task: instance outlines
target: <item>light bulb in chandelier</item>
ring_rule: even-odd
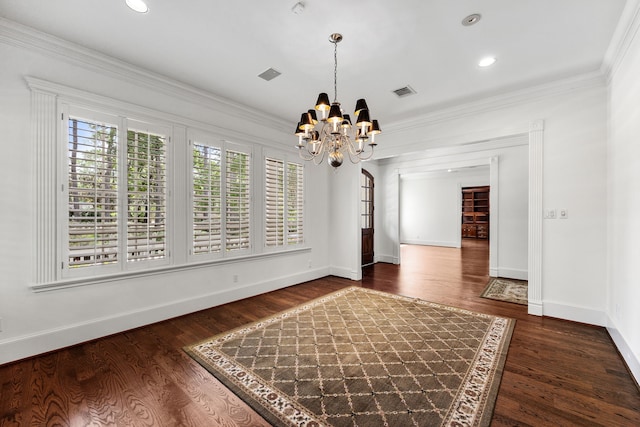
[[[313,109],[303,113],[294,133],[298,138],[298,145],[300,157],[305,160],[311,160],[316,164],[320,164],[326,156],[329,164],[335,168],[340,167],[346,155],[353,164],[372,157],[375,144],[375,135],[382,133],[377,120],[370,120],[370,111],[364,98],[357,99],[354,114],[357,122],[353,125],[349,114],[343,114],[341,106],[337,99],[337,44],[344,38],[338,33],[334,33],[329,36],[329,41],[334,44],[334,101],[330,102],[327,93],[320,93]],[[319,112],[319,116],[315,112]]]
[[[371,135],[371,140],[370,145],[374,146],[378,144],[375,143],[375,135],[379,134],[382,132],[379,125],[378,120],[372,120],[372,122],[371,126],[369,130],[369,135]]]
[[[371,122],[369,118],[369,111],[366,109],[364,109],[359,112],[358,117],[356,122],[356,126],[361,129],[361,133],[365,136],[368,130],[368,129],[371,124]]]
[[[327,120],[329,123],[336,124],[341,123],[343,120],[342,113],[340,109],[340,104],[334,102],[331,106]]]

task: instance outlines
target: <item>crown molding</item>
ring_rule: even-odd
[[[32,92],[37,92],[49,94],[64,102],[72,102],[92,108],[99,106],[141,120],[162,120],[179,126],[183,126],[204,131],[217,136],[224,140],[230,140],[236,142],[278,148],[283,148],[279,145],[266,145],[264,140],[257,141],[254,135],[232,129],[208,123],[198,121],[191,118],[170,113],[112,98],[31,76],[23,76],[27,86]]]
[[[599,71],[594,71],[551,82],[487,97],[432,111],[407,120],[399,121],[386,125],[385,130],[386,135],[423,127],[441,122],[465,117],[484,112],[505,108],[531,101],[555,96],[592,87],[605,86],[606,82],[603,74]]]
[[[250,115],[253,122],[278,131],[285,132],[290,128],[290,123],[282,119],[195,87],[143,68],[125,62],[112,57],[4,18],[0,16],[0,42],[37,52],[85,69],[104,74],[178,98],[224,114],[239,118],[245,118]]]
[[[606,81],[609,82],[620,66],[629,49],[639,32],[640,28],[640,0],[627,0],[620,19],[605,55],[601,69],[602,73],[606,77]]]

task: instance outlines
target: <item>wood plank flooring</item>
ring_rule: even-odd
[[[328,277],[152,325],[0,367],[0,427],[38,426],[269,426],[260,417],[181,350],[183,346],[291,307],[346,286],[354,285],[417,297],[436,302],[517,319],[494,413],[492,426],[640,426],[640,392],[630,376],[606,331],[602,328],[554,319],[528,316],[524,306],[479,298],[488,278],[488,246],[486,242],[465,241],[462,249],[410,246],[402,247],[402,267],[381,263],[365,268],[362,282]]]

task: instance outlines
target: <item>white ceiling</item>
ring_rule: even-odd
[[[0,0],[0,16],[90,48],[248,106],[270,113],[293,124],[299,119],[300,113],[312,107],[319,92],[327,92],[333,100],[333,46],[327,39],[332,32],[341,32],[345,38],[338,46],[338,98],[346,112],[352,112],[356,98],[366,97],[373,118],[379,119],[381,126],[449,105],[599,70],[624,6],[625,0],[302,0],[306,8],[298,16],[291,11],[297,0],[182,0],[147,0],[150,12],[138,15],[127,7],[124,0]],[[256,77],[271,66],[283,74],[269,82]],[[497,64],[485,69],[478,68],[477,61],[487,55],[497,56]],[[399,99],[392,91],[408,84],[418,93]],[[461,26],[463,18],[472,13],[480,13],[483,17],[475,26]]]

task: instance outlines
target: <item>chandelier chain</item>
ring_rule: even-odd
[[[334,42],[334,102],[337,102],[337,42]]]

